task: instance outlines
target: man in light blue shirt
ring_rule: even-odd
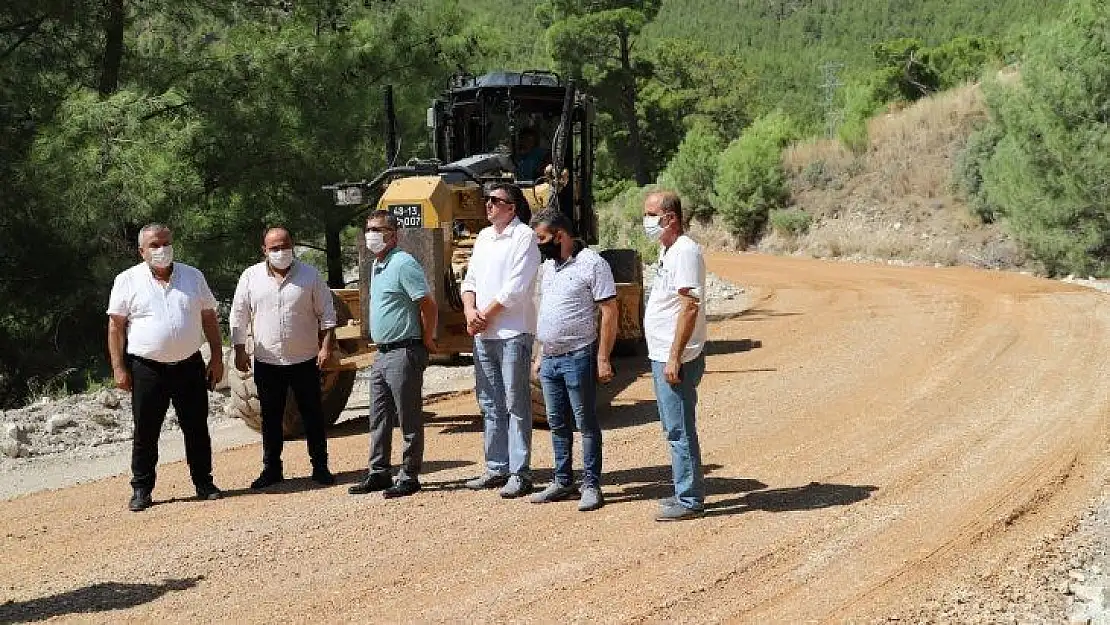
[[[409,496],[420,490],[418,476],[421,468],[424,444],[422,408],[422,385],[429,354],[435,352],[434,334],[438,311],[419,262],[408,253],[397,248],[398,219],[386,211],[375,211],[368,219],[365,235],[367,248],[375,257],[371,270],[370,295],[370,333],[379,353],[370,371],[370,454],[368,475],[365,480],[348,488],[351,494],[363,494],[380,490],[385,498]],[[402,464],[395,481],[391,476],[391,443],[393,422],[398,423],[402,431]]]

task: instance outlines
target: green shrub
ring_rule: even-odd
[[[797,136],[796,130],[788,117],[779,111],[758,119],[721,154],[714,182],[713,205],[733,233],[746,242],[754,241],[766,223],[770,209],[782,207],[789,195],[785,173],[782,167],[782,148]]]
[[[630,248],[639,251],[645,264],[654,262],[658,257],[659,244],[648,239],[642,226],[644,200],[649,193],[659,188],[653,185],[628,188],[607,203],[598,203],[599,233],[599,243],[602,248]]]
[[[837,130],[837,135],[842,144],[854,153],[859,154],[866,152],[869,146],[868,120],[875,115],[892,96],[881,83],[885,79],[874,75],[861,82],[851,82],[845,88],[844,95],[845,101],[843,119]]]
[[[677,152],[660,177],[660,184],[673,189],[681,195],[685,215],[687,219],[697,218],[701,221],[708,221],[714,213],[712,202],[713,184],[721,151],[724,146],[722,140],[707,126],[699,124],[689,130],[680,145]]]
[[[987,196],[983,187],[983,167],[992,156],[1001,137],[1001,129],[995,124],[989,124],[970,135],[963,149],[957,154],[953,175],[953,181],[956,188],[964,194],[974,214],[985,223],[992,223],[1001,216],[1000,208],[992,203]]]
[[[1018,82],[994,85],[987,89],[987,101],[1000,136],[991,156],[981,165],[982,191],[989,203],[998,207],[1013,232],[1050,274],[1077,273],[1084,275],[1105,272],[1110,266],[1110,194],[1106,193],[1110,172],[1110,41],[1110,17],[1102,0],[1075,0],[1058,22],[1043,29],[1029,41]]]
[[[983,74],[984,68],[1000,62],[1004,54],[1004,47],[1000,42],[992,38],[959,36],[924,52],[923,57],[924,62],[936,77],[939,89],[950,89],[970,81],[976,80]]]
[[[771,210],[769,214],[769,222],[773,232],[781,236],[790,238],[800,236],[806,233],[812,223],[812,216],[803,210],[791,208],[793,209],[779,209]]]

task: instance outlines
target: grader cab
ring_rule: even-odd
[[[478,232],[488,225],[483,200],[488,184],[509,181],[521,187],[530,205],[517,214],[526,223],[533,212],[556,207],[574,223],[575,235],[589,245],[598,243],[597,221],[592,190],[594,162],[594,99],[550,71],[527,71],[454,76],[447,90],[428,108],[428,123],[435,157],[385,169],[371,181],[342,182],[327,186],[337,205],[365,207],[359,220],[374,209],[388,211],[397,217],[399,246],[420,261],[440,312],[435,335],[441,358],[473,353],[473,340],[467,333],[460,288]],[[357,370],[372,363],[374,349],[368,333],[369,290],[372,256],[359,236],[359,289],[335,290],[335,300],[342,322],[336,333],[340,348],[334,365],[322,373],[326,419],[333,424],[345,406]],[[617,285],[620,320],[616,352],[636,351],[643,339],[642,316],[643,286],[640,256],[634,250],[616,249],[599,252],[611,265]],[[232,380],[233,393],[246,399],[232,402],[245,422],[260,430],[257,401],[252,402],[250,380]],[[292,397],[288,398],[284,432],[290,436],[298,434],[301,426]],[[542,398],[532,402],[542,420]]]

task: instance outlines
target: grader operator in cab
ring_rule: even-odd
[[[398,246],[419,260],[440,312],[435,337],[441,358],[473,353],[473,339],[468,335],[460,289],[477,234],[488,224],[483,199],[488,184],[508,181],[522,188],[529,206],[519,211],[521,221],[527,223],[532,212],[557,207],[573,225],[577,237],[590,246],[598,243],[598,226],[593,194],[595,130],[594,99],[551,71],[455,74],[446,91],[433,101],[426,115],[433,153],[430,159],[413,159],[405,165],[389,167],[370,181],[342,182],[327,186],[338,206],[362,206],[355,220],[376,209],[391,212],[399,221]],[[340,326],[336,332],[342,358],[322,375],[327,422],[334,423],[344,407],[354,381],[355,369],[370,366],[374,351],[364,319],[368,319],[370,270],[373,257],[359,238],[359,289],[336,291]],[[610,263],[617,285],[620,322],[615,353],[637,351],[642,343],[642,268],[639,253],[625,248],[599,252]],[[256,423],[250,380],[232,380],[235,408],[248,424]],[[294,402],[286,413],[287,435],[299,434]],[[393,123],[387,129],[387,154],[391,159],[397,152]],[[542,393],[534,391],[534,413],[543,420]],[[387,120],[396,119],[387,95]]]

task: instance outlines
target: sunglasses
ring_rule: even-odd
[[[484,199],[485,203],[493,202],[501,204],[505,204],[512,205],[513,203],[512,201],[506,200],[496,196],[486,196]]]
[[[393,229],[388,227],[384,227],[368,226],[366,229],[367,232],[376,232],[381,233],[393,231]]]

